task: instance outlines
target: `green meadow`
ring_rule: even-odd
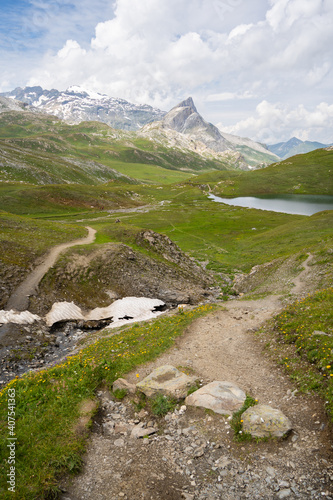
[[[307,298],[290,304],[267,327],[273,343],[294,347],[292,360],[276,357],[303,391],[316,391],[327,401],[326,408],[333,415],[332,289],[324,284],[332,283],[333,247],[333,211],[325,211],[309,217],[228,206],[208,200],[209,187],[215,194],[225,196],[267,194],[333,194],[332,172],[333,151],[320,150],[292,158],[264,169],[247,172],[230,170],[228,165],[181,152],[154,147],[151,141],[95,123],[85,123],[71,127],[52,117],[35,117],[22,113],[7,113],[0,122],[0,145],[5,159],[0,171],[0,258],[2,269],[16,267],[28,272],[39,258],[55,245],[84,236],[87,224],[97,230],[96,241],[90,246],[89,251],[107,242],[120,242],[157,259],[153,249],[136,245],[137,234],[145,228],[167,235],[181,250],[201,263],[217,284],[223,284],[225,277],[233,278],[237,273],[249,273],[253,266],[295,258],[298,273],[307,253],[314,254],[313,266],[321,277]],[[56,366],[15,379],[0,392],[0,459],[0,497],[20,499],[55,498],[59,492],[58,480],[61,475],[75,473],[80,469],[88,435],[74,430],[82,415],[80,411],[84,402],[96,400],[96,390],[103,385],[110,387],[115,379],[165,351],[194,319],[212,311],[219,306],[207,304],[193,309],[120,330],[114,336],[108,330],[94,343]],[[13,496],[6,488],[6,452],[8,394],[13,388],[16,394],[17,470],[17,491]],[[312,336],[315,330],[324,331],[328,336]]]
[[[333,195],[333,150],[320,149],[309,153],[295,156],[279,163],[275,163],[263,169],[249,172],[236,171],[232,172],[212,172],[208,174],[202,174],[195,179],[196,184],[208,183],[216,195],[226,196],[230,197],[273,194],[312,194]]]

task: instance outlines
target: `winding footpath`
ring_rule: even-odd
[[[99,396],[103,412],[89,443],[82,473],[64,485],[62,500],[105,500],[122,498],[127,500],[228,500],[333,499],[333,457],[331,427],[325,414],[323,401],[312,395],[301,394],[288,376],[267,353],[264,347],[268,339],[257,334],[257,330],[283,307],[279,296],[271,295],[259,300],[234,300],[226,303],[225,307],[193,322],[173,347],[154,361],[140,366],[126,376],[127,381],[134,383],[148,375],[155,368],[166,364],[187,367],[205,383],[215,380],[226,380],[234,383],[264,404],[268,404],[283,411],[291,419],[294,431],[288,439],[263,442],[245,442],[238,444],[234,442],[228,420],[221,416],[188,409],[182,415],[174,414],[157,423],[158,432],[149,439],[141,440],[131,438],[126,426],[134,421],[151,427],[151,416],[143,410],[133,415],[133,406],[130,402],[114,403],[107,392],[100,391]],[[293,293],[295,298],[304,292],[307,279],[311,277],[310,256],[303,264],[304,269],[294,281]]]
[[[58,245],[52,248],[44,258],[42,263],[35,268],[19,286],[13,293],[9,299],[6,306],[6,310],[24,311],[28,308],[30,295],[34,295],[36,293],[38,285],[43,277],[54,264],[61,253],[65,250],[73,246],[90,244],[94,242],[96,233],[96,230],[87,226],[88,236],[84,238],[75,240],[71,242]]]

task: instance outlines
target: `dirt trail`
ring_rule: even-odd
[[[263,404],[269,404],[283,411],[293,423],[293,434],[286,440],[236,444],[232,438],[232,433],[224,417],[207,415],[204,411],[187,409],[184,415],[174,415],[167,421],[158,422],[159,435],[148,440],[134,440],[125,432],[108,435],[102,432],[102,426],[130,422],[134,411],[130,401],[116,404],[110,402],[107,394],[100,394],[104,411],[100,425],[92,435],[86,456],[84,470],[71,484],[66,484],[63,500],[103,499],[154,500],[174,499],[199,500],[221,499],[225,500],[298,498],[305,499],[333,498],[333,456],[331,427],[325,414],[323,402],[314,396],[299,394],[291,381],[266,353],[262,340],[254,332],[267,320],[283,308],[279,296],[272,295],[260,300],[236,300],[226,303],[225,308],[195,321],[178,341],[176,345],[154,362],[141,366],[125,378],[133,383],[149,374],[154,368],[166,364],[188,367],[206,383],[215,380],[227,380],[236,384]],[[294,294],[300,294],[305,279],[311,271],[308,264],[313,256],[309,255],[303,270],[295,281]],[[144,416],[135,414],[134,418],[144,421]],[[199,444],[204,451],[195,452]],[[216,463],[225,464],[221,469]]]
[[[6,310],[11,310],[22,311],[27,309],[29,304],[29,296],[34,294],[40,281],[49,269],[53,266],[61,252],[73,246],[80,245],[89,244],[93,242],[95,238],[96,230],[90,227],[85,227],[88,231],[88,236],[84,238],[76,240],[53,247],[43,259],[43,262],[35,268],[13,293],[9,299],[6,306]]]
[[[292,292],[295,296],[301,293],[303,288],[303,284],[306,279],[309,275],[311,271],[309,264],[312,260],[313,259],[313,255],[312,254],[308,254],[308,258],[306,260],[303,264],[304,269],[303,270],[293,281],[293,282],[295,286]]]

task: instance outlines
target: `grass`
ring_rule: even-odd
[[[28,500],[47,496],[51,497],[57,493],[57,481],[62,474],[77,471],[80,467],[82,454],[85,449],[86,436],[75,433],[74,429],[80,415],[80,407],[84,401],[94,399],[98,387],[105,383],[110,388],[115,380],[137,366],[157,357],[172,345],[175,340],[193,320],[214,310],[214,306],[208,304],[186,312],[181,315],[165,316],[149,323],[136,325],[108,338],[103,338],[82,350],[78,355],[70,357],[55,367],[37,372],[31,372],[21,378],[15,378],[0,392],[0,429],[1,433],[0,460],[0,496],[4,500],[12,498]],[[7,439],[9,430],[7,418],[9,401],[14,389],[16,402],[15,413],[16,461],[15,466],[17,471],[15,496],[7,490],[8,456]]]
[[[244,441],[253,440],[251,434],[243,432],[242,427],[242,414],[249,408],[256,405],[258,402],[257,400],[248,395],[247,395],[243,405],[239,410],[233,413],[232,418],[230,422],[230,425],[234,432],[234,439],[239,442]]]
[[[192,151],[168,146],[168,141],[154,141],[137,136],[135,132],[116,131],[104,124],[90,122],[71,126],[57,119],[29,113],[8,112],[2,115],[0,126],[0,144],[4,160],[0,172],[0,179],[6,182],[15,181],[36,184],[53,184],[74,183],[92,185],[102,184],[119,178],[128,183],[142,181],[153,184],[180,182],[190,178],[196,172],[225,168],[225,162],[204,157]]]
[[[113,225],[99,225],[99,231],[107,233],[109,237],[115,241],[119,238],[119,232],[123,230],[124,243],[130,243],[130,227],[151,229],[167,235],[185,252],[199,261],[208,261],[206,268],[217,273],[234,273],[236,269],[247,272],[256,265],[271,261],[279,257],[286,257],[306,249],[316,251],[329,246],[332,239],[333,213],[328,211],[310,216],[292,215],[224,205],[219,203],[213,203],[196,188],[180,189],[172,188],[163,189],[164,198],[172,202],[158,207],[153,212],[126,214],[120,214],[122,224],[117,227]]]
[[[89,217],[89,213],[95,215],[99,212],[107,216],[106,210],[114,210],[120,208],[132,208],[145,203],[135,191],[135,186],[129,186],[119,182],[111,185],[109,184],[103,186],[57,185],[38,186],[24,185],[17,183],[4,183],[0,184],[0,209],[19,215],[27,216],[30,218],[42,218],[49,217],[53,218],[68,217],[72,216],[74,218],[83,217]]]
[[[333,288],[327,288],[308,295],[306,298],[293,302],[274,318],[272,326],[268,325],[265,330],[273,335],[273,341],[269,342],[269,349],[279,361],[289,375],[297,384],[300,390],[304,392],[317,392],[326,402],[326,408],[333,423]]]
[[[165,415],[169,412],[174,411],[177,405],[177,401],[174,399],[166,396],[162,394],[157,394],[155,397],[150,400],[150,406],[152,414],[160,417]]]
[[[298,155],[278,163],[275,163],[263,169],[246,172],[239,171],[229,172],[212,172],[208,174],[203,174],[188,182],[198,185],[208,183],[216,195],[231,196],[229,197],[274,194],[310,194],[333,195],[332,171],[333,165],[333,151],[329,151],[321,149],[305,154]]]
[[[128,393],[129,392],[125,389],[117,389],[113,391],[113,393],[114,397],[118,400],[121,400],[125,398]]]
[[[23,267],[28,267],[34,259],[43,254],[50,248],[56,245],[87,236],[87,230],[83,227],[71,224],[58,224],[53,222],[32,220],[0,211],[0,245],[1,263],[8,265],[17,265]]]

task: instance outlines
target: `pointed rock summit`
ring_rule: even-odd
[[[210,123],[204,120],[202,116],[198,112],[191,96],[186,99],[173,108],[165,116],[162,121],[163,126],[177,131],[179,133],[191,135],[191,139],[195,141],[199,141],[215,152],[223,152],[227,150],[235,150],[234,146],[223,137],[217,127]]]
[[[176,107],[188,107],[192,109],[193,111],[193,112],[197,113],[197,109],[196,108],[193,100],[192,97],[188,97],[188,98],[177,105]]]

